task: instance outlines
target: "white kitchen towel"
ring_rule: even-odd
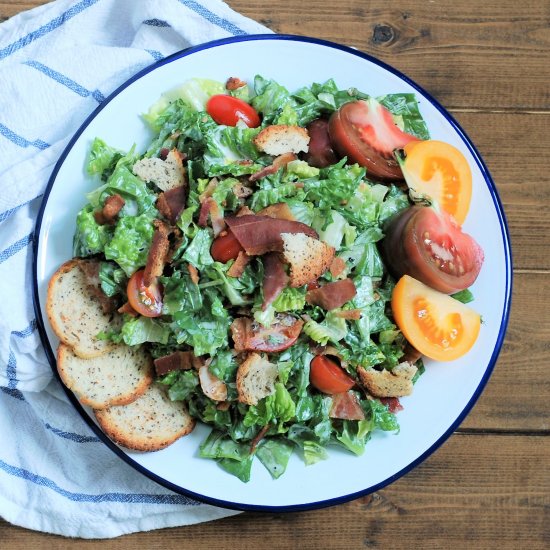
[[[48,365],[39,337],[32,302],[32,234],[44,189],[57,159],[80,124],[119,85],[140,70],[170,54],[193,45],[228,36],[270,32],[267,28],[234,12],[220,0],[60,0],[15,16],[0,25],[0,426],[2,437],[0,448],[0,514],[5,520],[24,527],[73,537],[106,538],[133,532],[213,520],[236,512],[202,504],[168,490],[137,473],[103,445],[73,409]]]

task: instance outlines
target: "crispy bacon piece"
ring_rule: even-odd
[[[261,429],[256,436],[252,439],[250,449],[250,454],[254,453],[256,448],[258,444],[263,438],[266,434],[270,427],[269,423],[264,426]]]
[[[199,369],[203,362],[194,355],[192,351],[178,351],[166,356],[160,357],[154,360],[155,369],[158,376],[162,376],[170,372],[177,370],[189,370],[193,368]]]
[[[225,228],[225,221],[223,217],[223,214],[217,202],[211,197],[207,197],[201,205],[199,216],[198,225],[202,227],[207,227],[208,217],[209,215],[210,217],[215,236],[219,235]]]
[[[245,86],[247,82],[245,82],[240,79],[236,77],[230,77],[226,82],[225,86],[227,90],[232,91],[233,91]]]
[[[361,318],[361,310],[359,309],[353,309],[351,310],[345,310],[337,312],[336,311],[334,315],[337,317],[342,318],[349,320],[360,320]]]
[[[317,233],[310,227],[300,222],[276,219],[267,216],[246,215],[238,217],[229,217],[224,219],[247,254],[252,255],[260,255],[272,251],[282,251],[282,240],[281,233],[303,233],[314,238],[318,238]]]
[[[388,411],[392,413],[396,413],[404,409],[403,405],[400,403],[399,398],[395,397],[380,397],[379,399],[381,403],[385,404],[388,408]]]
[[[258,215],[266,216],[277,219],[281,219],[291,221],[297,221],[287,203],[276,203],[258,211]]]
[[[207,362],[198,369],[199,379],[202,391],[206,396],[215,401],[224,402],[227,398],[227,387],[225,383],[210,372],[208,366],[210,361]]]
[[[203,192],[199,195],[199,202],[202,204],[207,198],[211,197],[217,186],[218,186],[219,182],[217,178],[212,178],[208,183],[206,187]]]
[[[127,314],[132,316],[133,317],[137,317],[138,313],[130,304],[129,302],[125,302],[117,311],[121,314]]]
[[[183,186],[179,186],[159,194],[156,205],[160,213],[173,224],[175,224],[185,207],[187,195],[186,188]]]
[[[319,306],[326,310],[331,310],[340,307],[353,298],[356,294],[356,289],[352,280],[348,278],[343,280],[329,283],[317,289],[309,290],[306,294],[306,301],[310,304]]]
[[[248,215],[255,215],[254,213],[248,206],[244,205],[245,206],[242,206],[236,214],[236,217],[240,217]]]
[[[190,275],[191,280],[194,284],[198,284],[199,282],[199,273],[195,266],[191,264],[187,264],[187,268]]]
[[[159,220],[153,220],[154,227],[155,227],[149,252],[143,276],[143,282],[146,287],[150,286],[163,272],[169,248],[169,228],[165,223]]]
[[[87,288],[92,295],[97,298],[104,313],[112,313],[116,308],[116,299],[113,297],[108,297],[101,288],[99,276],[100,262],[91,260],[87,261],[84,260],[79,262],[79,266],[84,274]]]
[[[235,278],[241,277],[243,273],[251,258],[244,251],[239,251],[238,255],[235,261],[231,266],[227,272],[227,276]]]
[[[253,174],[249,177],[249,181],[254,182],[268,175],[276,174],[278,170],[285,166],[290,162],[297,159],[296,153],[289,152],[278,156],[274,159],[272,164]]]
[[[365,414],[356,396],[357,395],[351,391],[343,393],[332,394],[332,405],[329,414],[331,418],[346,420],[361,420],[365,419]]]
[[[269,305],[274,301],[286,286],[288,281],[288,277],[285,271],[281,260],[278,253],[271,252],[264,255],[262,259],[264,270],[264,276],[262,285],[264,298],[262,306],[262,310],[266,310]]]
[[[341,257],[335,256],[329,268],[329,270],[331,274],[334,278],[337,278],[345,271],[346,267],[346,263]]]
[[[94,218],[96,222],[100,225],[110,224],[114,223],[117,216],[125,204],[125,202],[121,195],[117,194],[106,197],[102,210],[94,212]]]

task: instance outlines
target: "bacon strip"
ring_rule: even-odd
[[[348,278],[343,280],[333,282],[316,289],[310,290],[306,293],[306,301],[310,304],[319,306],[326,310],[331,310],[340,307],[353,298],[356,294],[356,289],[352,280]]]
[[[155,369],[158,376],[162,376],[170,372],[177,370],[189,370],[193,368],[199,368],[201,361],[194,355],[192,351],[177,351],[169,355],[158,358],[154,360]]]
[[[350,310],[345,310],[333,313],[336,317],[343,318],[349,320],[360,320],[361,318],[361,310],[359,309],[354,309]]]
[[[244,252],[240,251],[235,261],[231,266],[227,272],[228,277],[238,278],[241,277],[243,273],[251,258]]]
[[[365,419],[365,414],[356,396],[353,392],[349,391],[344,393],[340,393],[332,395],[332,404],[329,416],[332,418],[347,420],[361,420]]]
[[[247,254],[252,255],[260,255],[272,251],[282,251],[282,242],[281,233],[303,233],[314,238],[318,238],[317,234],[312,228],[301,222],[275,219],[266,216],[248,215],[237,217],[229,217],[224,219]]]
[[[341,257],[335,256],[329,268],[329,270],[331,274],[334,278],[337,278],[345,271],[346,267],[346,263]]]
[[[266,216],[277,219],[281,219],[291,221],[297,221],[293,214],[288,204],[283,202],[284,203],[278,203],[268,206],[257,213],[259,215]]]
[[[125,302],[120,308],[118,308],[117,312],[121,314],[127,314],[132,316],[133,317],[137,317],[138,313],[130,304],[129,302]]]
[[[275,158],[272,164],[253,174],[249,177],[249,181],[254,182],[268,175],[274,174],[281,168],[285,166],[290,162],[296,160],[297,158],[296,154],[289,152],[290,153],[285,153]]]
[[[175,224],[185,207],[187,196],[186,188],[183,186],[179,186],[159,194],[156,205],[160,213],[173,224]]]
[[[199,214],[198,225],[206,228],[209,214],[211,221],[215,237],[225,229],[225,221],[223,217],[223,214],[217,202],[212,197],[208,197],[202,202]]]
[[[187,264],[187,268],[190,275],[191,280],[194,284],[198,285],[200,279],[199,278],[199,273],[195,266],[191,264]]]
[[[121,195],[116,194],[106,197],[102,210],[94,212],[94,218],[96,222],[100,225],[102,225],[114,223],[116,217],[125,204],[125,202]]]
[[[146,287],[150,286],[163,272],[169,248],[169,239],[168,241],[169,230],[168,226],[163,222],[159,220],[153,220],[154,227],[155,227],[149,252],[143,276],[143,282]]]
[[[288,281],[288,277],[284,269],[284,268],[278,253],[272,252],[264,255],[262,258],[264,269],[264,276],[262,285],[264,298],[262,306],[262,310],[266,310],[269,305],[275,300],[286,286]]]

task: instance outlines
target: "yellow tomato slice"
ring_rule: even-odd
[[[405,147],[406,159],[402,168],[408,187],[420,194],[428,196],[438,204],[440,208],[452,215],[461,226],[467,215],[470,205],[472,189],[472,174],[468,162],[462,153],[453,146],[444,142],[433,140],[427,140],[412,143]]]
[[[475,342],[479,334],[481,319],[479,314],[469,307],[449,296],[434,290],[408,275],[404,275],[398,282],[394,289],[392,296],[392,308],[395,321],[409,343],[424,355],[438,361],[451,361],[460,357],[469,351]]]

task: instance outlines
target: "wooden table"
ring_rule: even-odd
[[[322,510],[278,515],[249,513],[210,523],[126,536],[109,542],[109,548],[124,549],[151,548],[208,548],[361,548],[550,548],[550,344],[550,239],[548,219],[550,210],[550,91],[550,5],[547,0],[456,0],[447,2],[434,0],[340,0],[332,3],[325,0],[228,0],[231,7],[278,32],[309,35],[347,44],[384,60],[411,77],[451,111],[480,150],[494,178],[507,215],[514,252],[514,280],[513,307],[507,337],[493,375],[477,405],[455,434],[421,466],[385,489],[349,503]],[[0,547],[14,549],[67,548],[71,547],[102,548],[106,542],[71,540],[17,528],[0,520]],[[41,0],[0,1],[0,20],[45,2]]]

